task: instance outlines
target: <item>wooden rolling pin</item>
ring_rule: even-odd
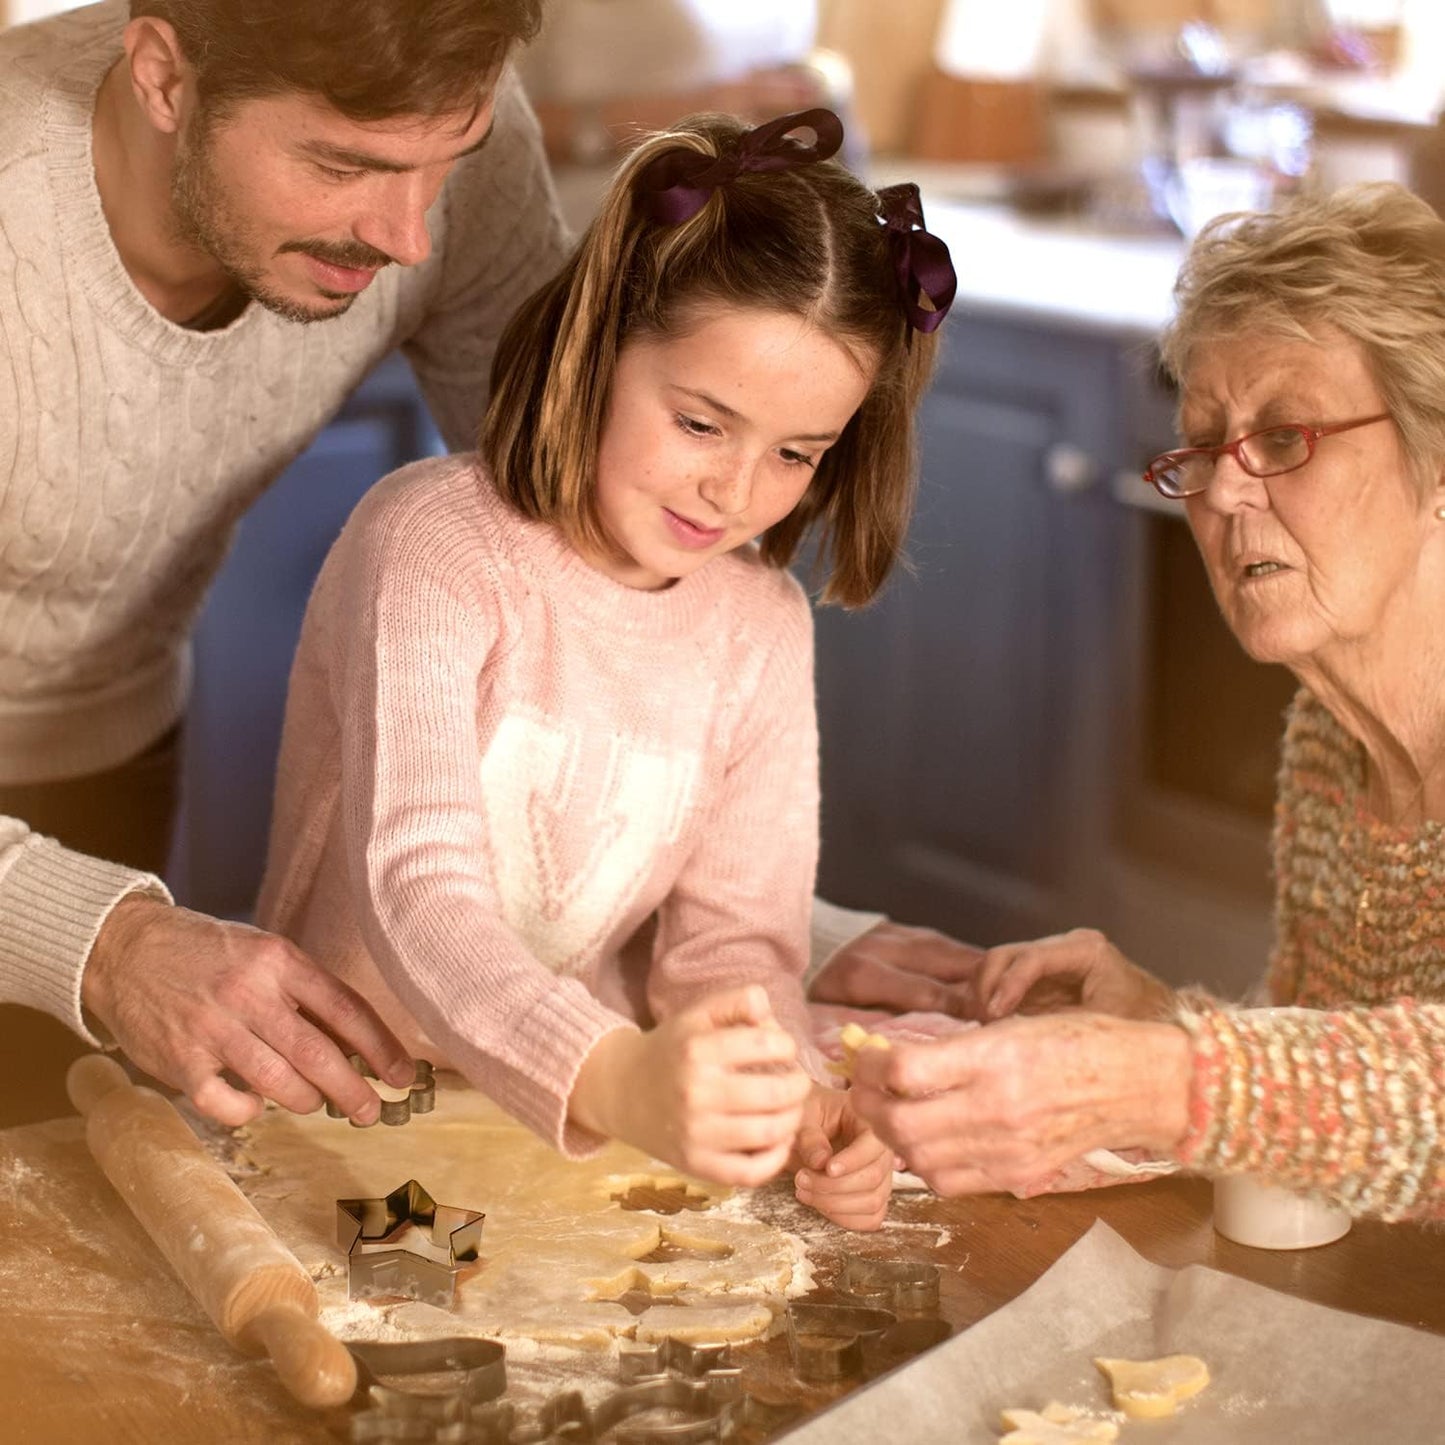
[[[87,1119],[87,1145],[110,1181],[228,1342],[249,1354],[268,1354],[288,1391],[303,1404],[317,1408],[344,1404],[356,1387],[356,1368],[350,1353],[317,1319],[319,1304],[312,1280],[166,1100],[152,1090],[133,1086],[118,1064],[102,1055],[87,1055],[70,1066],[66,1081],[69,1098]]]

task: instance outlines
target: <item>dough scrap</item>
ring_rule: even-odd
[[[999,1445],[1089,1445],[1093,1442],[1111,1442],[1118,1438],[1118,1427],[1114,1422],[1093,1417],[1082,1410],[1051,1401],[1041,1412],[1023,1409],[1004,1409],[1001,1418],[1008,1431],[1000,1440]]]
[[[892,1046],[889,1039],[876,1033],[871,1033],[855,1022],[848,1022],[843,1025],[839,1033],[839,1041],[842,1051],[842,1060],[828,1063],[829,1069],[848,1080],[852,1079],[858,1054],[864,1049],[890,1050]]]
[[[1208,1368],[1200,1358],[1190,1355],[1179,1354],[1146,1361],[1098,1358],[1093,1361],[1109,1380],[1115,1405],[1133,1419],[1159,1418],[1174,1414],[1180,1403],[1200,1393],[1210,1382]]]
[[[575,1347],[604,1348],[620,1337],[648,1339],[663,1333],[693,1340],[746,1340],[768,1334],[787,1294],[804,1292],[811,1283],[802,1242],[775,1227],[706,1210],[668,1215],[621,1208],[615,1199],[638,1184],[681,1189],[719,1205],[732,1191],[669,1172],[638,1151],[614,1143],[585,1161],[568,1161],[455,1075],[438,1073],[436,1109],[399,1128],[352,1129],[345,1121],[269,1108],[241,1134],[240,1187],[317,1282],[322,1320],[341,1337],[435,1338],[465,1333]],[[440,1203],[486,1212],[479,1265],[461,1276],[453,1311],[414,1302],[362,1308],[347,1299],[346,1260],[335,1241],[335,1200],[384,1196],[413,1177]],[[618,1299],[635,1291],[665,1301],[636,1314]]]

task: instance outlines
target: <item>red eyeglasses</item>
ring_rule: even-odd
[[[1276,476],[1304,467],[1311,459],[1319,439],[1392,418],[1388,412],[1320,427],[1286,423],[1250,433],[1218,446],[1182,449],[1163,453],[1151,460],[1142,477],[1168,499],[1181,499],[1204,492],[1218,457],[1228,453],[1247,474],[1260,478]]]

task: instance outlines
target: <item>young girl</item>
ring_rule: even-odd
[[[382,481],[359,506],[328,558],[311,601],[291,681],[268,869],[258,915],[367,994],[414,1053],[452,1066],[563,1152],[576,1156],[615,1136],[704,1178],[755,1185],[796,1158],[799,1196],[843,1224],[876,1228],[886,1209],[893,1157],[817,1077],[802,986],[818,840],[817,750],[809,605],[785,568],[815,523],[829,564],[824,599],[861,605],[883,584],[906,529],[913,477],[913,420],[954,283],[945,248],[923,230],[914,187],[874,194],[832,160],[842,129],[830,111],[810,111],[746,132],[728,118],[701,118],[643,145],[625,165],[571,263],[522,307],[501,343],[480,454],[422,461]]]

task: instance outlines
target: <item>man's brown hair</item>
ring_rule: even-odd
[[[486,96],[512,44],[533,39],[540,25],[542,0],[130,0],[130,18],[153,17],[173,26],[187,61],[196,70],[199,98],[212,111],[237,100],[293,91],[318,95],[353,121],[379,121],[406,115],[438,116],[476,109]]]
[[[499,494],[526,515],[556,523],[571,540],[610,551],[595,511],[595,478],[599,444],[618,354],[630,336],[677,336],[711,307],[738,306],[797,315],[878,368],[869,393],[834,445],[825,453],[799,506],[760,538],[761,555],[771,566],[787,566],[815,522],[821,530],[820,565],[827,568],[823,600],[859,607],[875,596],[899,556],[911,511],[915,476],[914,413],[931,374],[938,337],[912,332],[903,313],[877,196],[838,162],[828,161],[778,173],[745,173],[719,188],[692,218],[672,227],[649,220],[634,202],[634,181],[651,160],[680,146],[714,157],[736,148],[743,127],[732,117],[702,116],[645,142],[625,161],[596,219],[561,274],[525,301],[503,335],[493,368],[490,404],[480,448]]]

